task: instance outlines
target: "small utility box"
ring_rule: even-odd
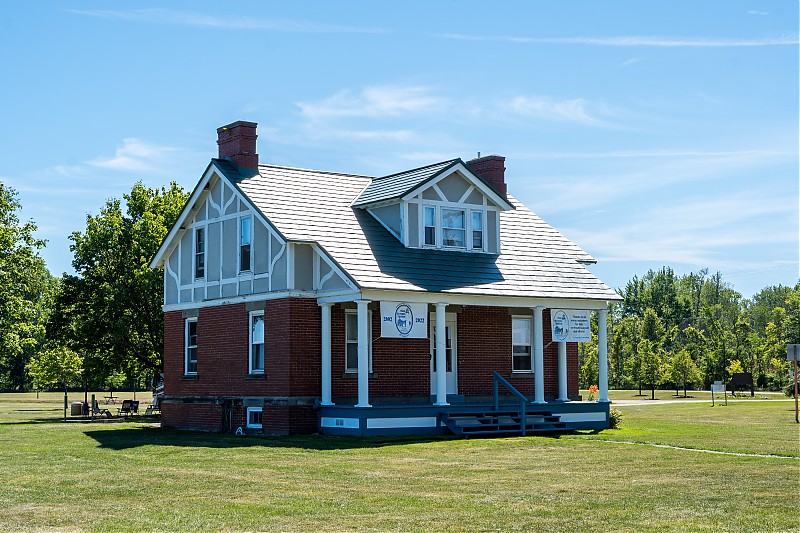
[[[80,416],[85,413],[83,413],[83,406],[84,406],[83,402],[75,402],[71,403],[71,411],[70,411],[72,416]]]

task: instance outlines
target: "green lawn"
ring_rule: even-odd
[[[169,431],[154,427],[145,420],[63,423],[60,395],[0,395],[0,530],[162,530],[275,530],[306,531],[357,530],[692,531],[800,531],[798,481],[800,474],[799,432],[790,402],[740,402],[721,407],[692,403],[618,407],[625,416],[622,430],[580,433],[566,436],[499,439],[363,440],[325,437],[261,438]],[[736,456],[658,447],[651,444],[785,457]],[[640,442],[641,446],[608,441]]]

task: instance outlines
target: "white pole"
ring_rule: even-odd
[[[566,342],[558,342],[558,371],[559,393],[558,401],[569,402],[567,387],[568,389],[567,378],[567,347]]]
[[[449,405],[446,400],[447,387],[446,378],[446,303],[436,303],[435,325],[436,333],[435,355],[437,372],[436,376],[437,392],[435,406],[444,406]]]
[[[544,397],[544,378],[543,349],[543,320],[542,316],[543,310],[543,306],[537,306],[533,308],[533,333],[534,371],[534,404],[542,404],[546,403]]]
[[[608,368],[607,345],[607,309],[598,310],[598,356],[599,382],[598,386],[599,390],[599,397],[598,402],[609,402],[608,395]]]
[[[357,300],[358,344],[358,402],[355,407],[371,407],[368,400],[369,352],[369,335],[368,308],[369,300]]]
[[[331,315],[332,303],[325,303],[321,305],[322,316],[321,347],[321,405],[326,406],[334,405],[331,398],[332,394],[331,391],[332,382],[331,369]]]

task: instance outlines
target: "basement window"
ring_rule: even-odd
[[[246,427],[250,429],[262,429],[263,425],[262,420],[262,407],[247,407],[247,422]]]

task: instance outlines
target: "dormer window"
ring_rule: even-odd
[[[436,246],[436,209],[432,206],[426,206],[424,209],[424,245],[429,246]]]
[[[442,208],[442,219],[443,245],[449,247],[466,248],[465,235],[465,220],[464,211],[456,209]]]
[[[471,211],[472,221],[472,249],[483,250],[483,212],[474,210]]]

